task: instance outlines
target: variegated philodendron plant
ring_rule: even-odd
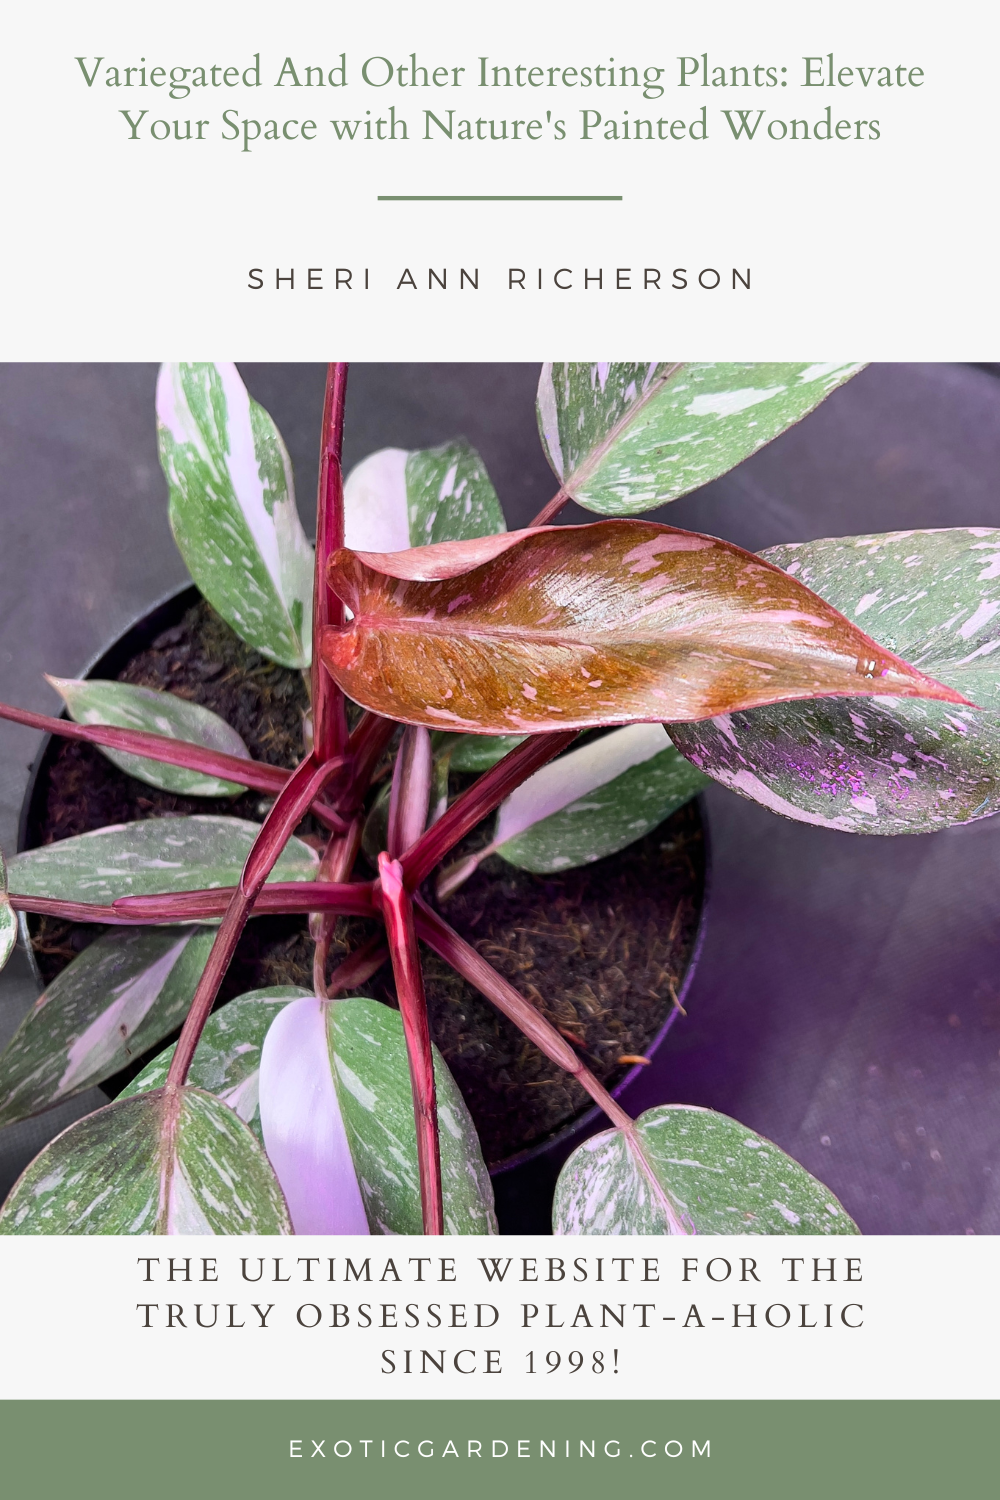
[[[633,1122],[593,1075],[569,1042],[422,897],[427,881],[446,899],[488,852],[534,873],[566,870],[622,849],[650,831],[712,778],[788,817],[858,833],[914,833],[985,817],[1000,808],[1000,531],[973,529],[850,537],[777,547],[757,557],[719,539],[635,518],[721,475],[810,411],[860,367],[849,364],[648,364],[546,365],[538,390],[538,427],[560,488],[530,528],[510,533],[481,458],[462,440],[426,452],[378,451],[341,481],[346,366],[330,366],[324,414],[315,549],[299,522],[285,445],[231,365],[165,365],[156,393],[160,448],[175,539],[201,592],[244,641],[271,659],[309,674],[312,707],[303,758],[294,773],[253,759],[235,731],[212,713],[170,694],[109,681],[52,679],[70,716],[59,720],[0,705],[0,716],[97,745],[128,774],[170,792],[220,797],[254,787],[274,800],[262,826],[226,816],[157,817],[66,839],[8,858],[0,891],[0,957],[14,945],[16,911],[54,914],[107,928],[50,985],[0,1058],[0,1124],[38,1113],[105,1079],[182,1028],[117,1100],[66,1129],[28,1167],[0,1213],[2,1233],[493,1233],[491,1185],[470,1113],[429,1032],[417,942],[435,951],[588,1091],[611,1125],[570,1156],[554,1195],[556,1234],[856,1233],[855,1225],[829,1191],[764,1138],[712,1111],[666,1103]],[[312,989],[259,989],[212,1009],[245,922],[258,913],[308,913],[316,948]],[[344,914],[379,919],[385,932],[330,969],[333,925]],[[350,995],[390,958],[400,1009]],[[581,526],[550,525],[570,497],[603,519]],[[391,789],[375,797],[372,774],[398,737]],[[308,812],[328,831],[322,852],[294,834]],[[479,854],[459,858],[455,846],[495,814]],[[362,840],[379,878],[354,876]],[[449,800],[449,769],[477,778]]]

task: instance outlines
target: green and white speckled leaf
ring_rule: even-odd
[[[274,1017],[292,1000],[306,996],[309,992],[296,986],[275,986],[248,992],[233,999],[209,1017],[198,1043],[188,1076],[188,1082],[220,1098],[248,1125],[263,1146],[259,1109],[259,1075],[260,1055],[266,1033]],[[146,1066],[118,1097],[123,1098],[157,1089],[164,1085],[175,1048],[173,1044]]]
[[[854,1235],[858,1228],[827,1188],[769,1141],[722,1114],[692,1106],[670,1105],[647,1110],[636,1123],[642,1154],[690,1234],[783,1235],[795,1234]],[[556,1185],[552,1223],[556,1234],[619,1235],[659,1235],[671,1232],[647,1176],[621,1131],[607,1131],[583,1143],[566,1162]]]
[[[460,735],[454,737],[454,743],[450,751],[450,766],[453,771],[464,773],[477,773],[490,769],[527,738],[522,735],[498,735],[494,736]]]
[[[120,897],[235,886],[261,826],[250,821],[219,815],[193,815],[173,818],[157,818],[111,826],[55,842],[11,857],[8,867],[12,893],[107,905]],[[307,844],[291,838],[267,879],[279,881],[314,880],[319,858]]]
[[[292,1233],[286,1206],[266,1156],[249,1128],[223,1102],[189,1085],[171,1098],[163,1090],[117,1101],[73,1124],[42,1150],[18,1180],[0,1212],[0,1234],[124,1234],[239,1235]]]
[[[215,937],[211,930],[193,927],[109,928],[65,968],[39,997],[0,1058],[0,1125],[33,1115],[110,1077],[161,1040],[184,1020]]]
[[[538,424],[546,454],[564,489],[582,506],[601,515],[622,516],[647,511],[718,478],[800,419],[863,366],[849,363],[664,363],[544,364],[537,395]]]
[[[644,836],[699,791],[708,780],[677,752],[661,724],[634,724],[616,730],[549,763],[515,790],[499,809],[493,847],[507,862],[536,873],[548,873],[589,863],[616,852]]]
[[[3,853],[0,849],[0,970],[5,966],[14,948],[17,937],[17,917],[10,903],[8,893],[7,868]]]
[[[113,681],[62,679],[47,675],[47,679],[62,697],[73,720],[79,724],[107,725],[150,732],[249,760],[249,752],[240,735],[211,710],[166,692]],[[245,788],[234,782],[181,767],[164,764],[137,755],[101,747],[101,753],[125,773],[155,787],[182,795],[225,796],[241,793]]]
[[[368,1219],[373,1233],[422,1234],[422,1221],[413,1106],[406,1047],[399,1013],[370,999],[352,998],[329,1003],[328,1031],[336,1088]],[[449,1234],[496,1234],[492,1188],[474,1125],[448,1067],[435,1046],[434,1063],[437,1095],[445,1232]]]
[[[469,539],[506,531],[503,513],[481,457],[463,438],[432,449],[411,451],[394,448],[380,449],[355,466],[345,480],[345,545],[358,550],[391,551],[445,541]]]
[[[160,458],[170,491],[170,522],[178,546],[198,588],[243,640],[267,656],[291,668],[306,668],[310,663],[313,578],[313,550],[304,533],[295,505],[291,463],[279,433],[268,414],[250,398],[234,364],[163,364],[158,381],[156,401]]]
[[[699,768],[739,793],[796,820],[857,833],[888,834],[920,833],[989,816],[1000,810],[1000,654],[1000,529],[958,528],[830,539],[769,549],[761,555],[798,577],[882,643],[981,706],[981,711],[918,699],[829,699],[779,704],[697,723],[669,726],[677,745]]]

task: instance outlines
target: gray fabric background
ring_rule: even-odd
[[[827,1181],[867,1233],[1000,1233],[1000,923],[998,819],[919,838],[865,838],[791,823],[715,787],[706,796],[714,856],[714,879],[704,953],[687,1002],[689,1018],[674,1028],[653,1099],[711,1104],[775,1140]],[[42,711],[59,711],[42,671],[71,676],[147,607],[187,577],[170,535],[153,436],[154,366],[6,366],[0,373],[0,697]],[[941,365],[887,365],[869,368],[800,425],[723,479],[667,508],[659,518],[726,537],[750,548],[827,535],[953,524],[1000,525],[1000,382],[989,369]],[[534,366],[355,366],[348,401],[346,459],[351,464],[378,446],[419,447],[463,433],[481,449],[512,525],[524,525],[555,489],[533,426]],[[311,534],[323,370],[315,366],[242,366],[250,391],[275,417],[293,456],[302,516]],[[0,842],[10,851],[37,735],[0,723]],[[101,1101],[94,1092],[58,1110],[0,1133],[0,1193],[52,1132]],[[8,1037],[36,993],[20,953],[0,979],[0,1042]],[[508,1227],[542,1228],[531,1180],[497,1184]]]

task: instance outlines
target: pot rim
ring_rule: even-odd
[[[707,913],[711,896],[713,865],[708,810],[702,793],[695,800],[702,828],[704,876],[694,941],[676,1001],[663,1024],[645,1050],[651,1064],[634,1064],[610,1092],[615,1101],[622,1102],[629,1089],[655,1065],[656,1057],[680,1013],[691,986],[705,942]],[[187,582],[170,590],[132,618],[107,645],[92,655],[77,675],[87,679],[108,663],[106,670],[121,670],[113,663],[128,660],[136,651],[121,654],[124,643],[140,630],[152,640],[169,624],[156,621],[156,615],[170,615],[183,602],[193,604],[203,597],[194,582]],[[551,1133],[488,1168],[492,1178],[502,1176],[545,1157],[565,1159],[582,1142],[596,1133],[605,1117],[600,1107],[595,1104]],[[22,800],[18,824],[17,852],[25,851],[37,788],[54,735],[44,734],[34,757]],[[44,986],[27,929],[26,913],[19,913],[19,932],[33,977],[40,991]],[[69,718],[65,708],[59,717]]]

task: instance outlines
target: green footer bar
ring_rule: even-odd
[[[871,1500],[996,1494],[997,1402],[584,1401],[176,1402],[140,1401],[8,1401],[0,1404],[0,1449],[5,1493],[47,1500],[82,1493],[111,1500],[238,1495],[243,1500],[336,1495],[364,1500],[395,1498],[552,1500],[558,1494],[588,1497],[752,1497]]]

